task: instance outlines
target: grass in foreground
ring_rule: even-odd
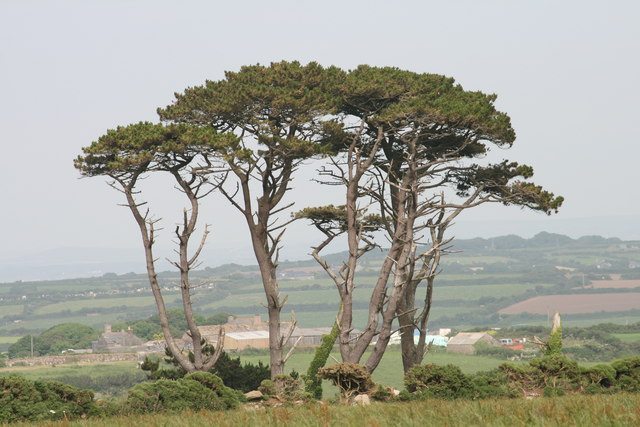
[[[224,412],[203,411],[196,413],[191,412],[169,415],[124,416],[87,420],[63,424],[78,426],[124,426],[128,427],[143,426],[200,426],[205,425],[228,426],[416,426],[434,425],[459,426],[563,426],[567,425],[594,426],[598,425],[619,426],[640,425],[640,395],[622,394],[618,395],[574,395],[555,398],[467,401],[452,401],[430,400],[415,402],[376,403],[366,407],[356,407],[341,405],[314,404],[293,408],[282,407],[252,410],[242,409]],[[50,427],[64,423],[48,423]]]

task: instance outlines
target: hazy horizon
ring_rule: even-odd
[[[0,259],[0,283],[8,283],[18,281],[32,281],[95,277],[108,273],[124,274],[129,272],[146,273],[142,246],[136,247],[93,247],[87,246],[77,247],[62,247],[7,259]],[[541,232],[546,232],[565,235],[573,239],[596,235],[607,238],[618,238],[624,241],[640,241],[640,230],[624,235],[616,233],[616,229],[629,229],[631,223],[637,223],[640,218],[633,216],[607,217],[550,221],[539,220],[519,221],[473,221],[465,222],[459,233],[451,232],[459,240],[482,238],[487,239],[509,235],[516,235],[528,239]],[[254,253],[238,244],[234,247],[217,245],[212,239],[203,252],[199,269],[210,267],[214,268],[226,264],[256,265]],[[281,260],[286,261],[311,260],[309,247],[299,241],[283,248]],[[176,270],[163,259],[158,265],[158,271],[169,271]],[[527,233],[517,233],[511,231],[525,228],[524,224],[529,224]],[[331,253],[340,252],[347,248],[337,245]],[[609,230],[609,232],[583,232],[592,229]],[[164,252],[170,252],[172,248],[164,248]],[[455,239],[452,246],[455,250]]]

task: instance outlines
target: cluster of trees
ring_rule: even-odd
[[[76,323],[63,323],[55,326],[43,332],[39,335],[25,335],[8,348],[8,354],[9,358],[15,358],[35,356],[54,355],[58,355],[63,351],[70,349],[83,349],[91,347],[91,342],[98,338],[100,331],[89,326]]]
[[[262,280],[269,319],[271,376],[282,374],[287,357],[282,348],[293,330],[281,331],[281,312],[287,297],[281,297],[276,274],[286,226],[295,219],[307,219],[324,237],[313,249],[313,256],[335,283],[341,302],[337,312],[338,342],[344,362],[361,363],[373,340],[378,339],[363,365],[372,373],[381,359],[397,321],[402,331],[403,364],[406,370],[421,361],[426,351],[425,338],[433,286],[441,257],[451,245],[446,230],[462,211],[486,203],[502,203],[550,213],[558,209],[563,200],[527,180],[533,175],[532,167],[505,160],[492,164],[484,160],[491,147],[509,148],[516,138],[508,116],[494,108],[496,96],[467,91],[447,77],[365,65],[347,71],[314,63],[280,62],[265,66],[246,66],[218,81],[210,81],[177,94],[174,103],[157,111],[163,123],[139,123],[111,130],[87,147],[74,163],[83,176],[108,176],[111,185],[122,193],[139,229],[146,255],[147,271],[167,345],[181,367],[188,372],[210,370],[220,353],[206,355],[192,310],[190,273],[197,261],[209,231],[205,225],[195,250],[188,247],[196,231],[201,199],[214,191],[224,196],[246,223]],[[182,354],[173,339],[157,277],[154,250],[157,221],[140,198],[139,181],[146,176],[159,173],[169,175],[189,206],[182,211],[181,224],[175,228],[178,257],[173,263],[180,272],[183,310],[193,345],[193,360]],[[340,186],[342,195],[335,205],[306,208],[290,216],[292,204],[287,200],[295,175],[305,159],[326,159],[317,179],[320,184]],[[380,242],[385,241],[389,248],[370,293],[368,320],[357,340],[349,338],[353,329],[353,295],[357,290],[359,260]],[[345,236],[348,248],[346,259],[334,267],[323,256],[323,251],[340,236]],[[418,346],[412,341],[415,327],[422,333]]]

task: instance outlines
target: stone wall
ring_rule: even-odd
[[[30,358],[10,359],[6,361],[6,366],[10,367],[18,365],[33,366],[49,366],[73,363],[98,363],[105,362],[128,361],[137,361],[141,359],[141,356],[137,353],[106,353],[102,354],[88,354],[72,355],[46,356]]]

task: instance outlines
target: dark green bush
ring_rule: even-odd
[[[585,383],[585,387],[593,386],[605,388],[614,386],[616,379],[616,370],[612,366],[604,364],[599,364],[586,368],[582,368],[583,379]],[[591,387],[592,392],[596,388]]]
[[[37,381],[31,381],[19,376],[0,377],[0,418],[0,422],[33,421],[68,419],[76,419],[81,417],[98,415],[102,413],[101,409],[96,405],[93,399],[93,392],[86,390],[81,390],[71,386],[54,381],[41,382]]]
[[[611,366],[616,372],[616,386],[620,391],[629,392],[640,392],[640,357],[634,357],[630,358],[622,359],[612,362]]]
[[[339,363],[318,369],[318,378],[330,380],[339,388],[345,397],[350,397],[358,393],[366,393],[375,385],[371,378],[371,375],[364,366],[353,363]]]
[[[544,390],[545,395],[561,395],[560,390],[564,393],[570,392],[601,393],[609,393],[618,381],[614,367],[607,365],[601,364],[586,368],[581,368],[576,362],[558,354],[531,360],[528,365],[520,366],[509,364],[502,364],[499,369],[507,376],[508,386],[512,393]]]
[[[255,390],[259,387],[261,381],[270,377],[270,369],[260,361],[256,364],[247,363],[241,364],[240,357],[232,358],[223,351],[213,368],[210,372],[215,375],[221,378],[226,386],[244,392]],[[186,375],[186,371],[178,366],[175,360],[167,348],[165,362],[176,367],[172,369],[164,369],[160,368],[161,361],[157,359],[146,357],[141,367],[142,370],[149,372],[148,379],[170,379],[174,380],[182,378]],[[204,355],[211,355],[215,350],[213,346],[208,345],[203,348]],[[194,358],[191,352],[189,357]]]
[[[222,352],[219,358],[211,372],[220,377],[226,386],[238,390],[245,392],[256,390],[264,379],[270,378],[270,368],[260,361],[256,364],[247,363],[241,364],[240,357],[232,358],[226,353]]]
[[[459,367],[450,364],[443,366],[431,364],[413,366],[405,375],[404,382],[407,392],[416,393],[423,398],[431,397],[444,399],[469,398],[473,398],[473,387],[469,377],[462,372]]]
[[[197,372],[188,374],[183,378],[186,380],[195,380],[214,392],[224,404],[224,409],[229,409],[236,408],[239,404],[240,399],[239,397],[244,395],[237,392],[229,387],[225,386],[221,378],[208,372]]]
[[[515,397],[518,395],[508,388],[507,376],[500,369],[494,369],[494,370],[483,372],[479,372],[474,375],[470,375],[470,379],[472,386],[472,394],[474,399],[496,398],[503,397]]]
[[[239,405],[239,399],[233,391],[222,384],[221,380],[212,374],[203,372],[190,374],[181,379],[175,380],[158,380],[154,382],[138,384],[130,390],[126,405],[132,412],[139,413],[170,412],[180,411],[188,408],[195,411],[204,409],[211,410],[219,410],[235,408]]]

